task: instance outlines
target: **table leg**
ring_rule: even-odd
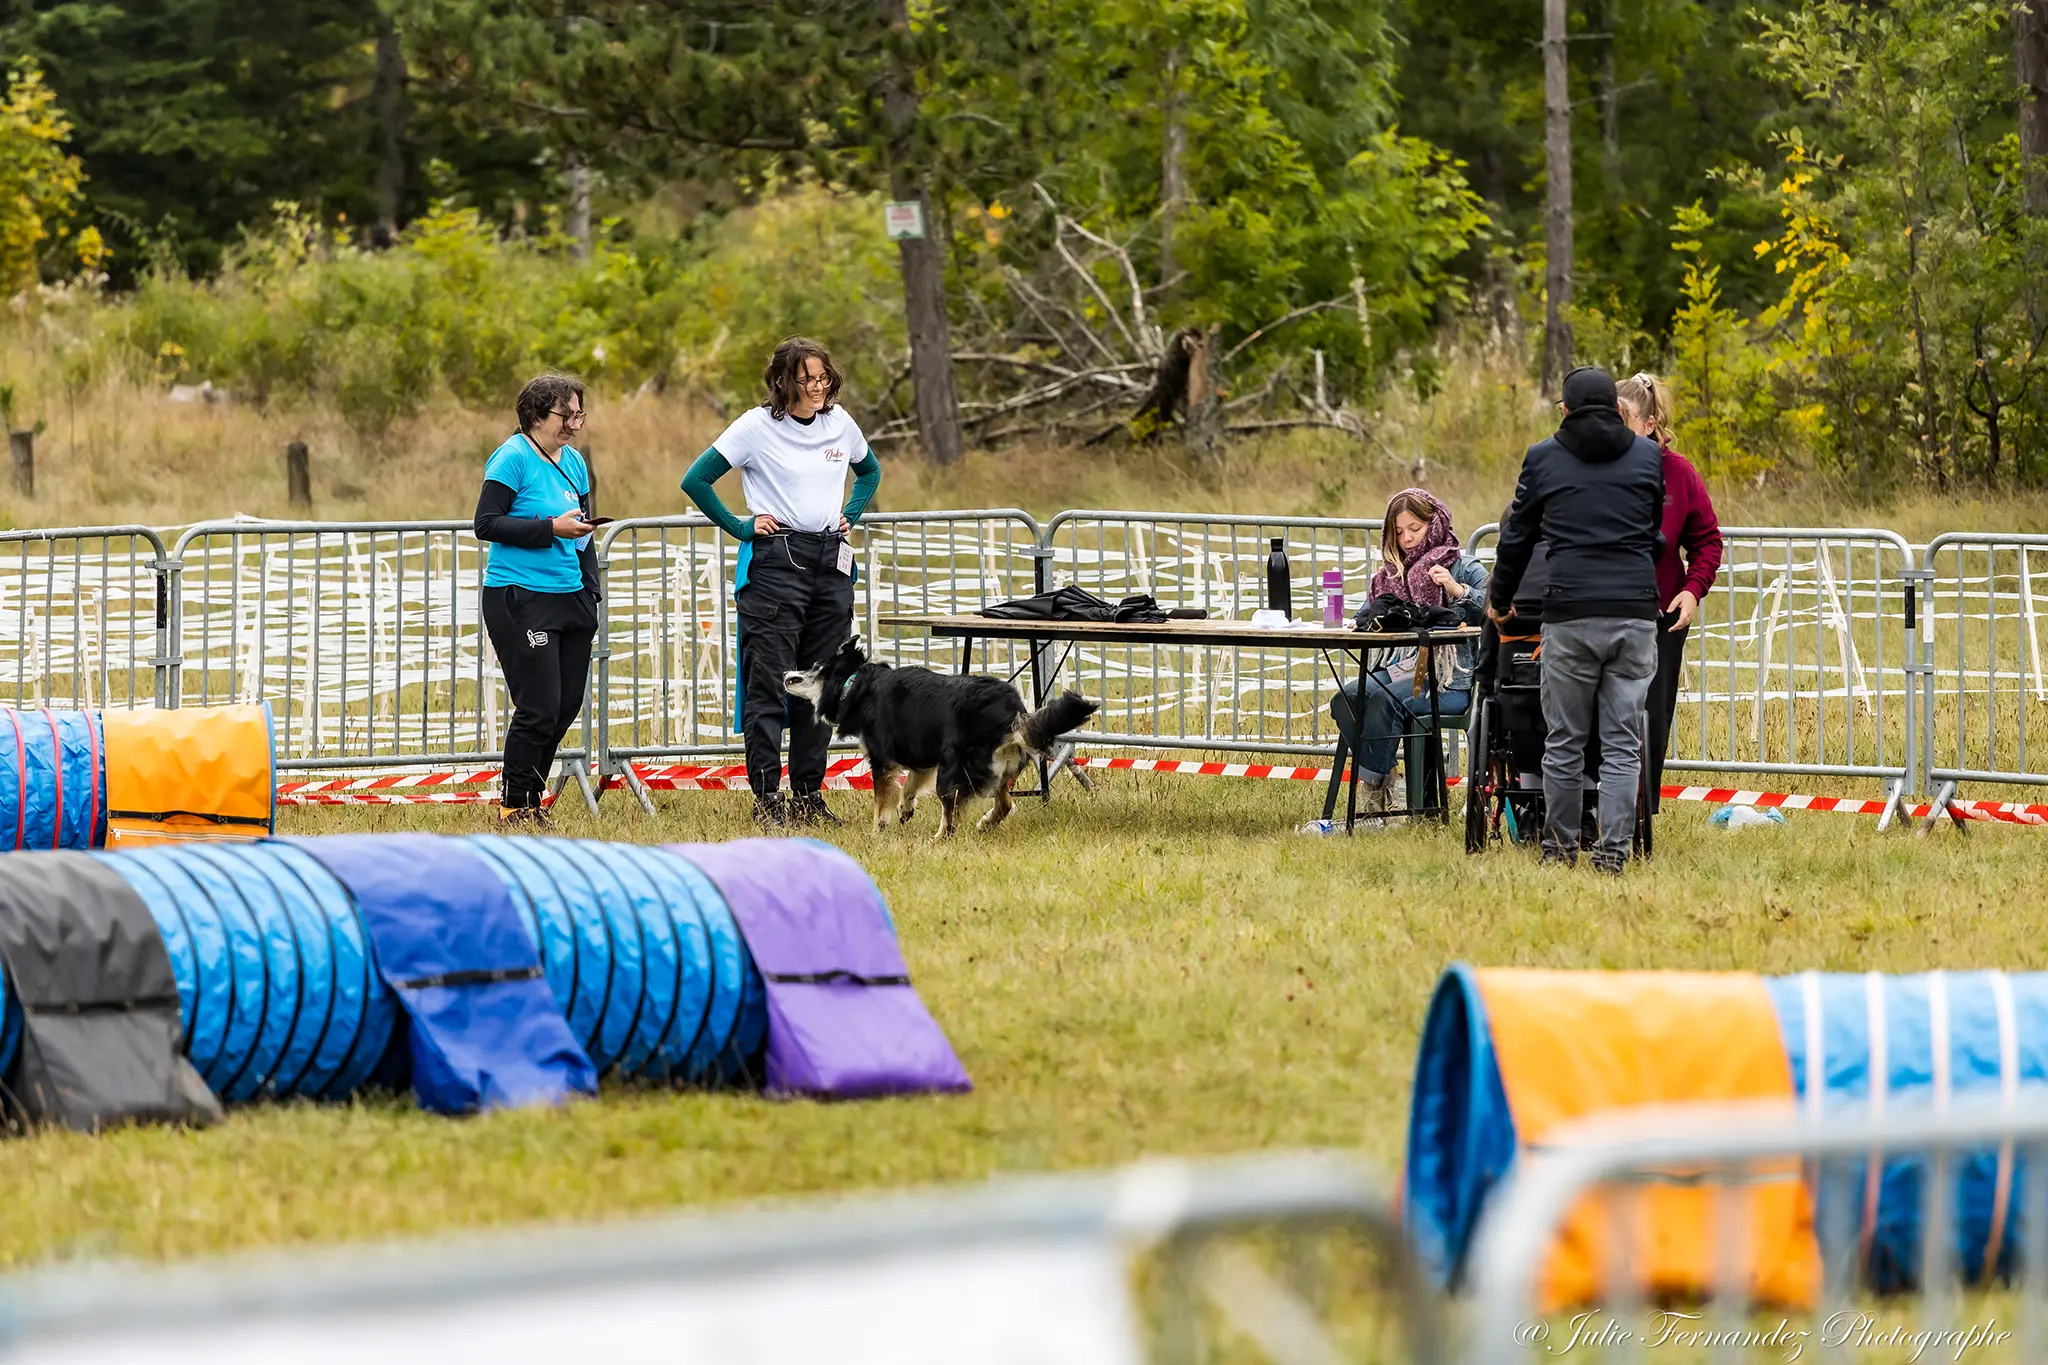
[[[1434,815],[1441,822],[1448,823],[1448,790],[1441,736],[1439,687],[1434,664],[1434,649],[1426,645],[1418,654],[1429,671],[1430,727],[1425,747],[1426,761],[1431,768],[1428,778],[1429,790],[1435,803]]]
[[[974,637],[968,635],[960,637],[962,641],[962,654],[957,673],[963,677],[971,671],[971,663]]]
[[[1360,765],[1360,746],[1363,736],[1363,717],[1370,650],[1362,646],[1358,652],[1358,702],[1353,706],[1355,732],[1351,739],[1350,769],[1347,780],[1346,817],[1346,836],[1354,834],[1357,817],[1357,793]]]

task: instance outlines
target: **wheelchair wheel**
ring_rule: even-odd
[[[1497,783],[1497,765],[1492,751],[1494,730],[1491,701],[1482,699],[1472,719],[1467,739],[1467,775],[1465,795],[1465,849],[1468,854],[1480,854],[1487,847]]]

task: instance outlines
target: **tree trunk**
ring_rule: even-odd
[[[1547,189],[1545,216],[1546,251],[1546,312],[1543,382],[1547,391],[1553,391],[1573,362],[1573,341],[1566,313],[1573,296],[1573,256],[1572,171],[1566,0],[1544,0],[1545,142]]]
[[[1178,83],[1180,53],[1177,47],[1169,51],[1166,59],[1167,95],[1164,107],[1164,124],[1162,146],[1161,243],[1159,270],[1160,283],[1164,287],[1177,270],[1172,239],[1177,217],[1186,200],[1185,166],[1187,139],[1183,102]]]
[[[913,162],[913,134],[919,113],[912,73],[899,57],[892,57],[884,67],[883,110],[887,134],[887,154],[892,198],[917,202],[922,206],[925,236],[898,241],[911,355],[912,380],[921,442],[929,459],[940,465],[951,465],[962,459],[963,449],[945,293],[942,226],[932,214],[927,182]],[[908,35],[907,0],[877,0],[879,16],[896,42]]]
[[[1223,441],[1222,405],[1216,376],[1213,372],[1220,327],[1213,323],[1207,331],[1192,334],[1187,373],[1187,412],[1185,442],[1189,454],[1198,459],[1211,459],[1221,452]]]
[[[591,174],[586,160],[581,153],[571,152],[566,159],[565,168],[568,197],[566,230],[574,244],[572,250],[576,259],[582,261],[590,259],[592,246],[591,203]]]
[[[405,94],[409,75],[395,21],[381,4],[376,8],[375,74],[373,92],[375,109],[381,134],[380,158],[374,185],[378,208],[377,236],[385,245],[396,241],[406,185],[405,140],[407,113]]]
[[[1604,42],[1598,95],[1601,114],[1601,160],[1604,195],[1611,204],[1620,202],[1622,181],[1618,78],[1616,73],[1617,27],[1620,19],[1611,3],[1605,16],[1608,36]]]
[[[2048,146],[2048,0],[2024,0],[2015,13],[2015,54],[2019,87],[2019,136],[2023,176],[2024,209],[2032,216],[2048,216]]]

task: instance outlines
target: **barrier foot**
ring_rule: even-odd
[[[599,814],[598,799],[588,772],[580,766],[572,770],[571,774],[578,785],[583,796],[589,813],[594,817]]]
[[[1046,784],[1049,789],[1052,778],[1065,771],[1086,791],[1093,795],[1096,789],[1092,780],[1086,772],[1075,764],[1076,745],[1066,743],[1058,748],[1048,770]]]
[[[621,776],[625,785],[634,795],[645,813],[651,817],[657,814],[651,795],[632,764],[628,763],[622,769]]]
[[[1946,780],[1939,787],[1925,817],[1916,832],[1916,837],[1925,838],[1945,813],[1959,829],[1967,829],[1962,818],[1953,807],[1952,800],[1956,791],[1956,782]]]
[[[1879,833],[1885,832],[1890,826],[1903,807],[1905,795],[1905,780],[1901,778],[1893,781],[1888,792],[1885,807],[1881,814],[1877,827]]]

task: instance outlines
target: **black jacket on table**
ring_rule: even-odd
[[[1661,548],[1664,489],[1661,451],[1656,443],[1629,430],[1615,408],[1588,406],[1567,413],[1556,434],[1526,451],[1513,504],[1502,526],[1488,602],[1504,614],[1516,598],[1538,540],[1547,546],[1548,576],[1541,617],[1547,623],[1589,618],[1656,619],[1660,613],[1654,565]]]

